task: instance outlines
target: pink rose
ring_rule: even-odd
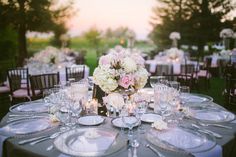
[[[106,65],[110,64],[110,60],[111,61],[109,56],[107,55],[103,56],[102,55],[99,61],[99,64],[102,65]]]
[[[125,75],[121,77],[118,82],[119,85],[127,89],[130,85],[134,85],[134,77],[131,75]]]

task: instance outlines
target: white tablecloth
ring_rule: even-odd
[[[150,66],[149,72],[154,73],[155,73],[156,67],[156,66],[161,65],[169,65],[171,69],[171,66],[173,66],[173,70],[174,74],[180,74],[181,70],[181,63],[177,62],[172,62],[156,60],[148,60],[147,59],[146,64],[149,64]],[[197,66],[197,61],[187,61],[187,64],[193,64],[195,65],[195,69],[200,68],[198,67]],[[184,64],[183,62],[182,64]]]

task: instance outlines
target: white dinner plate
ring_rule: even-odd
[[[152,123],[156,121],[163,119],[162,118],[160,115],[152,113],[146,113],[147,114],[143,114],[141,117],[141,119],[143,122]]]
[[[78,123],[82,125],[93,126],[94,125],[98,125],[104,122],[105,118],[100,116],[94,115],[90,115],[92,116],[87,116],[81,117],[78,119]]]
[[[121,117],[117,118],[116,118],[111,121],[112,123],[115,127],[124,128],[128,128],[128,127],[123,121]],[[130,118],[130,121],[135,121],[137,120],[133,117],[127,117],[125,118]],[[135,127],[139,125],[141,123],[137,123],[133,126]]]

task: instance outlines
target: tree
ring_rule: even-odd
[[[90,28],[87,32],[86,32],[83,34],[84,38],[89,42],[90,46],[96,49],[97,56],[100,56],[102,52],[99,51],[99,46],[101,42],[101,32],[95,27]]]
[[[87,32],[86,32],[82,35],[86,38],[85,39],[89,41],[90,45],[91,46],[95,48],[98,48],[99,45],[101,40],[100,35],[101,37],[101,32],[95,27],[90,28]]]
[[[62,19],[61,21],[60,19],[68,15],[67,12],[70,5],[65,6],[57,8],[58,7],[52,7],[54,6],[56,1],[50,0],[3,0],[5,1],[0,1],[0,6],[1,10],[0,17],[1,24],[0,25],[10,25],[14,27],[14,28],[17,32],[18,38],[18,65],[22,65],[24,60],[28,55],[27,51],[26,34],[27,31],[32,31],[45,32],[53,30],[56,26],[61,24]]]
[[[227,19],[227,14],[235,8],[233,5],[231,0],[159,0],[159,5],[153,9],[154,15],[152,18],[151,22],[153,29],[150,35],[151,38],[158,46],[165,47],[170,44],[169,35],[172,31],[176,31],[181,33],[181,38],[180,42],[184,44],[194,45],[198,45],[199,51],[203,52],[204,45],[208,42],[214,42],[219,40],[219,33],[222,28],[227,27],[232,27],[233,22]]]

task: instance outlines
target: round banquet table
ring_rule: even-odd
[[[176,74],[180,74],[181,72],[181,63],[179,62],[172,62],[165,60],[146,60],[146,62],[145,63],[150,65],[150,67],[149,72],[154,73],[155,73],[156,69],[156,66],[161,65],[169,65],[169,69],[170,68],[173,66],[173,73]],[[195,68],[195,69],[199,69],[197,61],[191,61],[189,60],[188,59],[187,64],[194,64]],[[204,65],[202,64],[204,63],[199,63],[200,66]]]
[[[30,157],[34,156],[35,157],[47,156],[54,157],[68,157],[68,155],[63,154],[55,148],[50,151],[46,151],[47,147],[53,143],[53,140],[47,140],[36,145],[32,146],[28,144],[20,145],[17,143],[23,139],[28,139],[29,137],[25,137],[11,137],[7,138],[3,144],[3,155],[1,156],[8,157]],[[231,157],[235,156],[236,152],[236,137],[235,139],[236,131],[236,123],[234,121],[223,125],[231,126],[233,129],[225,129],[218,127],[205,127],[208,129],[217,132],[224,137],[220,139],[216,139],[216,143],[222,147],[223,157]],[[136,149],[137,153],[137,157],[156,157],[157,155],[152,151],[144,146],[145,140],[146,142],[145,134],[141,134],[139,138],[140,142],[141,142],[140,146]],[[105,122],[98,126],[93,126],[91,127],[105,128],[109,130],[114,130],[118,131],[121,129],[114,127],[111,123],[111,118],[106,117]],[[124,156],[132,157],[136,157],[129,155],[128,147],[125,146],[117,152],[108,157],[126,157]],[[176,153],[161,149],[159,147],[153,146],[153,147],[161,152],[167,157],[180,157],[189,156],[177,153]],[[38,134],[38,136],[43,135],[51,135],[60,128],[55,128],[47,132],[43,132]],[[1,126],[5,124],[11,113],[10,112],[1,120]],[[143,125],[147,132],[150,128],[150,124],[144,123]],[[79,129],[86,126],[77,126]],[[32,134],[30,137],[34,137]],[[204,156],[205,151],[202,155]],[[218,104],[213,104],[216,105]]]

